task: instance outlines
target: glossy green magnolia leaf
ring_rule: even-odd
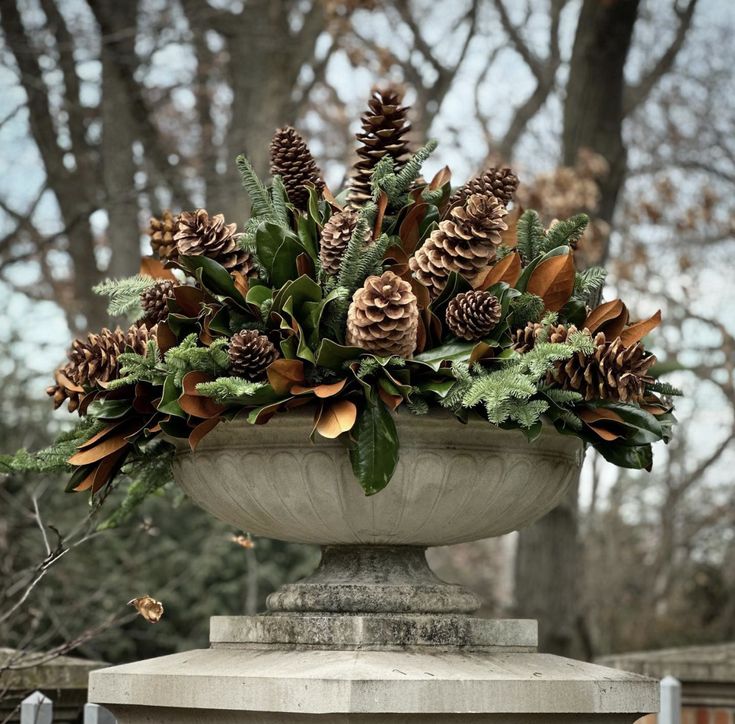
[[[158,411],[178,417],[185,418],[186,415],[178,403],[178,399],[181,393],[180,389],[175,385],[173,375],[169,375],[164,382],[162,396],[157,408]]]
[[[108,421],[112,421],[120,419],[126,416],[132,409],[132,403],[128,400],[96,400],[89,405],[87,414],[100,420]]]
[[[393,417],[378,395],[373,395],[359,415],[356,423],[351,433],[355,441],[350,450],[350,457],[354,473],[367,496],[372,495],[385,488],[390,481],[395,469],[398,459],[399,444],[397,431]]]
[[[304,248],[294,236],[286,236],[274,255],[272,262],[270,273],[271,281],[274,287],[278,288],[290,280],[294,280],[299,277],[296,260],[298,256],[306,250]]]
[[[413,362],[419,362],[430,366],[434,371],[438,370],[442,363],[447,361],[451,362],[455,361],[468,362],[476,345],[474,342],[464,342],[454,341],[434,348],[413,357]]]
[[[585,404],[593,408],[598,407],[611,410],[621,417],[624,423],[635,431],[630,436],[626,435],[626,442],[638,445],[662,440],[665,435],[660,422],[657,417],[635,405],[618,402],[598,401],[592,401]]]
[[[253,285],[248,291],[246,297],[246,302],[260,306],[267,300],[272,299],[273,295],[272,289],[263,285]]]
[[[653,455],[651,445],[649,444],[638,446],[629,446],[610,443],[601,443],[597,442],[592,445],[607,461],[624,468],[635,469],[644,469],[650,471],[653,463]]]
[[[344,367],[345,363],[357,360],[365,353],[361,348],[341,345],[327,338],[322,340],[317,351],[316,360],[317,365],[332,370],[340,370]]]
[[[244,306],[245,300],[240,292],[235,286],[233,278],[225,268],[209,257],[191,255],[193,256],[180,256],[179,260],[183,267],[197,278],[205,289],[216,296],[222,296],[232,299],[237,305]]]

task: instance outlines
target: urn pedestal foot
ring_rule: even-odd
[[[267,598],[267,609],[272,612],[365,613],[470,614],[480,609],[481,601],[474,593],[460,586],[444,582],[432,572],[426,560],[426,547],[377,545],[331,545],[322,547],[322,559],[313,575],[295,583],[285,585]]]
[[[90,700],[109,708],[121,724],[596,724],[632,724],[638,717],[658,709],[658,683],[642,676],[535,652],[535,622],[472,619],[467,617],[376,614],[358,615],[309,615],[271,614],[257,617],[214,617],[211,629],[212,647],[95,671],[90,675]],[[459,621],[475,621],[465,632],[466,645],[452,645],[425,634],[439,620],[453,620],[460,631]],[[392,645],[383,639],[389,630],[400,632]],[[269,628],[271,620],[289,621],[288,626]]]

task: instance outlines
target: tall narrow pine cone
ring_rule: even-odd
[[[143,325],[133,325],[125,332],[118,327],[114,331],[104,328],[98,333],[90,333],[86,340],[78,339],[74,340],[67,354],[68,362],[55,373],[55,384],[47,389],[47,394],[54,398],[54,405],[57,409],[65,399],[69,399],[69,410],[74,412],[84,394],[78,388],[103,387],[109,382],[117,378],[119,373],[119,355],[127,350],[141,354],[145,353],[148,340],[155,337],[156,327],[148,328]]]
[[[178,255],[177,247],[174,237],[178,227],[178,216],[173,215],[169,210],[165,210],[160,218],[152,217],[149,222],[149,228],[148,232],[152,250],[161,260],[168,261],[175,261]]]
[[[206,209],[199,209],[193,212],[182,212],[178,218],[178,230],[174,236],[179,254],[187,256],[205,256],[217,262],[231,273],[238,271],[247,277],[253,269],[254,263],[250,253],[240,248],[236,232],[237,224],[226,224],[222,213],[210,217]]]
[[[270,147],[270,174],[281,176],[290,201],[297,209],[303,211],[307,209],[309,196],[306,184],[313,184],[319,192],[324,188],[324,182],[320,171],[306,143],[300,134],[293,127],[286,127],[277,130],[272,139]]]
[[[358,213],[354,210],[348,208],[331,216],[322,229],[320,248],[320,260],[323,268],[327,274],[336,275],[339,271],[342,258],[358,221]],[[369,243],[371,236],[371,231],[367,228],[364,240],[365,244]]]
[[[464,204],[471,194],[494,195],[502,205],[507,206],[512,199],[519,185],[519,179],[511,169],[507,168],[489,168],[482,174],[474,178],[453,192],[449,200],[449,208]]]
[[[154,284],[141,294],[141,304],[144,314],[144,322],[148,325],[155,325],[165,320],[169,313],[167,300],[173,297],[174,282],[164,279],[159,279]]]
[[[378,276],[369,276],[363,286],[355,292],[348,311],[346,340],[348,345],[353,345],[382,356],[396,355],[408,359],[416,348],[418,325],[418,309],[417,300],[411,289],[411,285],[389,270]]]
[[[278,351],[268,337],[257,330],[243,330],[234,334],[231,339],[228,352],[230,361],[230,370],[234,375],[250,380],[262,379],[267,368],[279,355]]]
[[[439,226],[409,260],[409,265],[416,278],[428,288],[432,297],[436,297],[442,291],[451,272],[456,271],[471,282],[495,259],[497,247],[501,244],[501,232],[508,228],[502,218],[507,214],[505,207],[493,196],[472,194],[464,206],[458,206],[451,210],[449,218],[440,222]]]
[[[497,297],[486,291],[468,291],[456,295],[447,306],[445,317],[448,328],[457,337],[470,341],[477,341],[484,337],[497,326],[501,316],[501,305]]]
[[[349,197],[351,202],[359,205],[372,198],[371,177],[376,164],[387,154],[395,161],[397,170],[403,166],[409,154],[408,142],[403,137],[412,129],[407,120],[407,107],[402,106],[403,92],[397,87],[390,86],[382,89],[374,89],[368,104],[368,109],[361,118],[362,131],[355,136],[360,143],[357,153],[360,159],[354,164]]]
[[[608,343],[603,333],[598,333],[594,340],[596,348],[592,355],[585,355],[578,353],[567,361],[559,363],[549,375],[549,379],[563,388],[579,392],[587,400],[601,399],[637,403],[644,397],[646,382],[652,381],[647,376],[648,369],[656,362],[655,356],[645,351],[642,344],[638,342],[628,347],[624,346],[622,340],[618,337]]]

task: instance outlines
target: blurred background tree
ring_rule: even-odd
[[[487,613],[539,617],[544,650],[584,657],[631,648],[733,638],[735,603],[734,451],[733,196],[735,181],[733,54],[734,8],[717,0],[451,0],[132,0],[5,0],[0,8],[0,152],[6,163],[0,182],[0,287],[4,300],[0,361],[3,453],[21,445],[38,448],[66,419],[49,413],[41,398],[45,381],[61,358],[69,337],[110,322],[90,287],[101,279],[136,272],[150,214],[204,206],[242,224],[248,211],[232,159],[244,150],[261,173],[267,172],[267,146],[274,128],[291,123],[309,137],[332,189],[341,186],[353,157],[353,133],[372,84],[386,78],[404,83],[414,108],[414,140],[435,136],[442,142],[432,164],[450,163],[457,181],[493,162],[511,162],[522,178],[521,203],[539,207],[548,219],[586,210],[596,218],[577,260],[582,264],[604,261],[613,269],[605,295],[635,299],[641,316],[662,307],[666,321],[653,346],[687,396],[680,406],[680,436],[666,449],[658,449],[654,474],[628,474],[589,457],[580,488],[546,519],[517,537],[432,553],[439,567],[479,589],[488,601]],[[155,630],[123,618],[126,637],[109,630],[82,643],[83,654],[117,661],[205,644],[208,614],[253,611],[282,579],[298,577],[314,563],[314,550],[260,540],[249,550],[232,541],[235,534],[175,496],[158,497],[116,530],[95,535],[58,561],[15,616],[2,617],[45,552],[42,531],[54,526],[68,541],[84,515],[82,498],[62,496],[59,482],[8,478],[0,481],[0,641],[48,648],[95,630],[133,596],[148,592],[167,603],[167,615]]]

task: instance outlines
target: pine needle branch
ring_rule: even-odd
[[[109,297],[107,313],[112,316],[129,316],[135,318],[142,316],[143,312],[140,302],[140,295],[155,285],[156,281],[153,277],[138,275],[116,280],[108,279],[95,286],[93,290],[95,294]]]
[[[244,154],[237,155],[236,163],[242,179],[242,184],[249,196],[251,203],[253,217],[274,217],[275,213],[267,189]]]

